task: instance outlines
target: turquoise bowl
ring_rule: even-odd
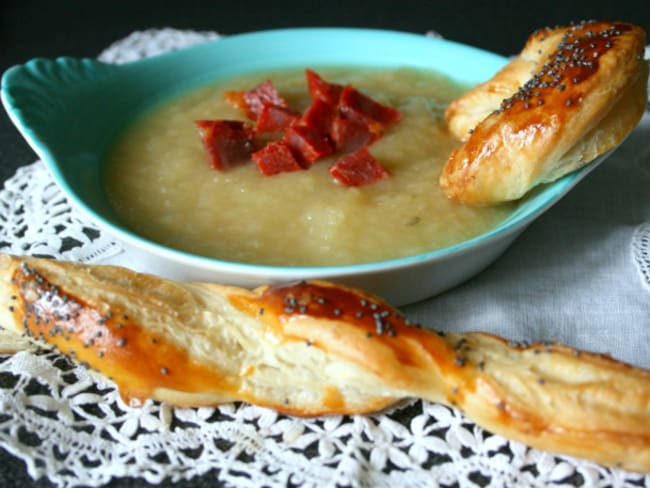
[[[70,201],[90,219],[125,245],[135,269],[181,280],[205,280],[250,287],[262,284],[314,278],[327,279],[366,289],[398,305],[415,302],[442,292],[470,278],[495,260],[526,227],[559,199],[603,158],[541,189],[522,201],[507,219],[487,233],[450,247],[405,258],[354,265],[325,267],[282,267],[246,264],[201,257],[160,245],[134,233],[122,224],[107,200],[102,183],[102,164],[108,149],[121,129],[138,115],[159,102],[189,89],[218,79],[253,71],[323,65],[348,65],[372,67],[408,67],[434,70],[460,83],[471,85],[489,78],[507,62],[505,58],[479,49],[444,40],[393,31],[335,28],[301,28],[258,32],[233,36],[123,65],[110,65],[90,59],[60,58],[55,60],[37,59],[9,69],[2,77],[2,101],[12,121],[45,164]]]

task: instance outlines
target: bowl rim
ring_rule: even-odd
[[[108,232],[126,243],[172,260],[208,270],[239,274],[257,274],[282,279],[298,276],[317,277],[350,276],[411,267],[427,262],[433,262],[461,254],[468,253],[521,230],[548,209],[596,165],[590,164],[555,181],[541,191],[545,195],[541,202],[521,212],[521,206],[493,228],[469,239],[452,245],[414,255],[369,262],[330,266],[284,266],[230,261],[191,253],[159,243],[136,233],[125,226],[118,225],[89,207],[68,184],[55,157],[45,145],[34,139],[31,128],[20,123],[19,110],[6,101],[7,77],[10,71],[20,68],[15,66],[5,72],[2,85],[2,100],[11,119],[28,140],[33,149],[41,156],[57,183],[75,206]],[[492,52],[453,41],[414,33],[394,30],[342,27],[298,27],[292,28],[263,30],[230,35],[181,49],[115,66],[124,66],[176,58],[196,49],[216,49],[208,46],[223,46],[228,49],[233,43],[264,39],[269,36],[328,34],[359,36],[369,35],[386,36],[412,41],[440,43],[445,47],[463,51],[476,56],[489,56],[505,65],[509,59]],[[26,62],[25,66],[42,59],[37,58]]]

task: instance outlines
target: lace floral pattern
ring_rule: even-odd
[[[233,404],[215,408],[181,409],[150,401],[135,409],[125,405],[112,384],[53,352],[22,352],[4,360],[0,366],[2,416],[0,420],[0,441],[5,448],[25,461],[30,475],[36,478],[44,475],[61,486],[99,486],[118,476],[139,477],[155,484],[166,478],[174,481],[195,476],[216,468],[220,480],[236,486],[406,486],[428,486],[432,483],[491,486],[514,486],[554,483],[590,486],[597,484],[642,484],[650,481],[650,477],[606,469],[592,463],[549,455],[484,431],[463,417],[461,413],[443,406],[420,401],[409,402],[375,416],[335,416],[319,419],[300,419],[279,415],[274,411],[245,404]]]
[[[135,409],[123,403],[113,384],[52,351],[37,351],[0,357],[0,445],[24,461],[33,478],[44,476],[60,486],[100,486],[115,477],[131,476],[155,483],[165,479],[173,481],[195,477],[213,470],[224,484],[242,486],[420,486],[443,485],[515,486],[526,485],[638,486],[650,484],[650,477],[606,468],[585,461],[551,455],[485,432],[454,409],[417,400],[406,402],[380,414],[365,416],[337,416],[315,419],[301,419],[280,415],[270,410],[245,404],[232,404],[214,408],[182,409],[151,401]],[[0,193],[1,251],[39,255],[94,262],[121,251],[120,247],[82,219],[59,192],[41,162],[19,170]],[[102,56],[105,61],[120,62],[217,37],[216,34],[166,30],[138,32],[109,48]],[[637,261],[644,265],[647,282],[649,227],[640,228]]]
[[[650,293],[650,223],[646,223],[637,227],[634,233],[632,241],[632,248],[633,258],[639,272],[642,282]]]
[[[122,247],[100,232],[96,227],[77,215],[47,171],[41,161],[19,168],[15,176],[6,182],[3,190],[0,194],[0,252],[15,254],[26,254],[44,257],[57,257],[73,261],[89,262],[112,256],[122,251]]]

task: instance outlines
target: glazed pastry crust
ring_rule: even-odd
[[[452,152],[440,176],[440,185],[447,196],[469,204],[492,204],[519,199],[539,183],[550,182],[585,165],[621,142],[640,120],[647,102],[648,63],[644,60],[645,32],[637,26],[625,23],[587,22],[575,26],[541,30],[531,35],[521,53],[491,79],[479,85],[451,103],[445,114],[449,130],[465,144]]]
[[[53,347],[115,381],[125,399],[137,404],[148,397],[181,406],[213,405],[233,401],[246,401],[300,416],[375,412],[406,398],[416,397],[460,408],[465,415],[486,429],[541,449],[588,458],[603,464],[643,472],[650,472],[650,373],[600,355],[581,352],[556,344],[514,345],[487,333],[443,334],[408,322],[400,313],[375,296],[323,281],[261,287],[255,291],[204,283],[179,283],[113,266],[95,266],[3,255],[0,259],[0,319],[6,338],[13,334],[17,342],[3,341],[5,352],[25,347],[25,338],[38,345]]]

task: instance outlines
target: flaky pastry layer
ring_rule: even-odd
[[[254,291],[205,283],[180,283],[111,266],[85,265],[41,259],[1,255],[0,260],[0,323],[4,329],[2,345],[7,353],[30,344],[51,346],[103,375],[113,378],[124,398],[136,404],[148,398],[183,406],[213,405],[234,401],[244,401],[303,416],[375,412],[405,398],[416,397],[460,408],[465,415],[488,430],[542,449],[588,458],[601,463],[637,471],[650,471],[650,373],[599,355],[581,352],[556,344],[515,345],[485,333],[444,334],[413,324],[382,300],[361,291],[319,281],[260,287]]]
[[[445,113],[448,127],[464,144],[451,154],[440,176],[440,185],[447,196],[469,204],[485,205],[519,199],[537,185],[555,180],[585,165],[618,145],[640,120],[647,102],[648,63],[644,59],[645,33],[640,27],[630,24],[591,21],[568,27],[540,30],[531,35],[520,55],[510,62],[491,79],[477,86],[450,104]]]

